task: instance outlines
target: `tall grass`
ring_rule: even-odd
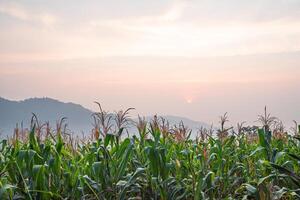
[[[55,130],[51,130],[48,123],[42,125],[34,114],[30,132],[16,129],[14,137],[7,140],[2,140],[0,144],[0,199],[164,199],[262,199],[300,199],[300,128],[297,123],[291,134],[287,134],[277,119],[270,116],[267,111],[259,117],[261,127],[245,126],[242,122],[235,128],[225,126],[228,119],[227,114],[221,117],[220,128],[215,132],[211,129],[200,128],[198,136],[194,139],[190,138],[191,131],[182,123],[172,126],[165,120],[156,116],[149,123],[141,116],[136,124],[139,135],[128,137],[122,137],[130,120],[127,115],[131,109],[111,115],[103,111],[99,103],[100,112],[94,114],[94,126],[93,133],[88,137],[75,137],[67,133],[64,118],[59,121]],[[111,122],[116,119],[116,123]]]

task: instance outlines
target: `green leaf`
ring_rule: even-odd
[[[10,184],[6,184],[2,186],[1,185],[0,183],[1,188],[0,186],[0,199],[9,199],[8,196],[8,192],[9,190],[13,190],[17,188],[16,186]]]
[[[296,160],[300,162],[300,156],[298,156],[294,154],[288,153],[289,156]]]
[[[258,197],[258,192],[257,188],[253,186],[250,184],[245,183],[244,185],[243,183],[243,185],[251,196]]]
[[[285,168],[279,165],[272,163],[271,162],[271,166],[279,171],[279,172],[289,176],[289,179],[290,177],[299,188],[300,186],[300,177],[293,172],[288,169]]]
[[[115,180],[120,180],[120,179],[123,175],[125,171],[126,167],[128,161],[132,151],[133,145],[134,144],[133,141],[130,141],[130,142],[126,149],[125,153],[124,153],[122,158],[118,166],[118,170],[115,178],[117,179]]]
[[[260,146],[258,147],[253,151],[252,151],[250,155],[249,154],[250,157],[254,155],[258,152],[263,151],[261,150],[266,150],[265,147]]]
[[[112,134],[106,134],[104,141],[104,145],[106,148],[109,144],[109,143],[113,144],[115,142],[115,138],[116,136]]]
[[[258,186],[265,182],[265,181],[274,177],[276,177],[276,174],[271,174],[267,176],[259,179],[257,184]]]

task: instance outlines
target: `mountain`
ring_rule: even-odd
[[[166,119],[169,123],[171,125],[177,125],[182,122],[183,122],[185,126],[186,126],[193,131],[194,134],[196,134],[197,130],[201,127],[207,128],[211,128],[211,125],[208,124],[204,122],[201,122],[197,121],[184,117],[169,115],[163,115],[162,118]],[[154,118],[149,116],[145,118],[148,121],[150,121]]]
[[[12,134],[17,123],[19,127],[22,123],[24,128],[28,128],[30,125],[30,121],[33,113],[35,113],[41,122],[49,122],[52,127],[55,127],[56,121],[63,117],[67,117],[68,128],[75,133],[79,133],[83,132],[88,133],[92,130],[92,124],[93,120],[91,116],[93,111],[89,110],[78,104],[72,103],[65,103],[54,99],[48,98],[33,98],[27,99],[20,101],[14,101],[5,99],[0,97],[0,133],[3,136]],[[179,124],[181,121],[192,130],[194,135],[196,134],[196,130],[202,126],[205,127],[211,127],[205,123],[192,120],[187,118],[176,116],[167,115],[162,117],[169,121],[170,125]],[[135,127],[130,127],[128,131],[131,133],[136,133],[137,131]],[[154,117],[146,117],[146,121],[150,121]],[[132,119],[135,121],[137,119]]]
[[[22,122],[24,127],[29,127],[31,118],[33,113],[35,113],[40,121],[43,122],[49,121],[53,128],[58,120],[63,117],[67,117],[68,126],[72,131],[80,133],[82,131],[86,132],[91,130],[92,118],[91,117],[92,111],[89,110],[78,104],[70,103],[64,103],[54,99],[48,98],[32,98],[21,101],[11,101],[0,97],[0,132],[5,135],[12,133],[18,122],[20,128],[20,125]]]

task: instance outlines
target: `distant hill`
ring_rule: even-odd
[[[30,126],[30,122],[33,112],[38,116],[39,121],[44,122],[49,121],[52,127],[55,127],[56,121],[63,117],[67,117],[68,128],[75,133],[79,133],[83,132],[87,133],[91,131],[92,127],[92,111],[78,104],[72,103],[65,103],[54,99],[48,98],[33,98],[27,99],[20,101],[14,101],[5,99],[0,97],[0,132],[3,136],[12,134],[17,122],[20,128],[21,122],[25,128]],[[196,133],[196,130],[202,126],[205,127],[209,127],[209,125],[205,123],[192,120],[187,118],[175,116],[167,115],[162,117],[166,118],[169,121],[171,125],[180,123],[182,121],[186,125],[193,130],[194,134]],[[136,133],[137,131],[135,127],[129,128],[129,132]],[[150,121],[153,117],[146,117],[146,121]]]
[[[161,117],[166,118],[164,119],[168,120],[168,121],[170,125],[179,124],[181,122],[183,122],[185,126],[186,126],[190,129],[196,134],[197,131],[201,126],[205,128],[209,128],[212,126],[204,122],[201,122],[197,121],[184,117],[169,115],[165,115]],[[147,117],[145,119],[148,121],[150,121],[154,118],[152,117]]]
[[[19,125],[23,122],[24,127],[28,127],[33,113],[35,113],[38,117],[39,121],[44,122],[49,121],[52,126],[55,127],[56,121],[63,117],[67,117],[68,126],[72,131],[76,132],[87,131],[91,130],[92,126],[92,120],[91,116],[92,112],[78,104],[70,103],[64,103],[54,99],[48,98],[32,98],[21,101],[10,101],[0,97],[0,132],[5,135],[13,133],[12,132],[18,122]]]

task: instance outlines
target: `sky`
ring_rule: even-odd
[[[19,100],[31,97],[51,97],[67,102],[77,102],[90,109],[95,109],[94,100],[101,102],[106,109],[111,111],[135,106],[134,116],[138,113],[142,115],[163,114],[184,116],[196,120],[217,123],[220,115],[228,111],[231,124],[243,121],[253,123],[266,105],[272,113],[288,124],[293,120],[300,121],[300,8],[300,0],[254,0],[250,1],[232,0],[173,0],[149,1],[143,0],[105,1],[99,0],[81,1],[77,0],[67,1],[54,0],[48,1],[26,0],[0,0],[0,96],[14,100]]]

